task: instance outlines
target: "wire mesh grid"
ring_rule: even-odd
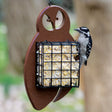
[[[37,42],[36,45],[36,86],[39,87],[43,88],[58,87],[79,87],[80,81],[80,59],[81,58],[77,59],[74,58],[80,55],[79,43],[75,41],[71,42],[70,41],[60,42],[51,42],[45,41],[43,42]]]

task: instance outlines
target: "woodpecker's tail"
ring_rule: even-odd
[[[87,59],[84,63],[85,66],[87,66]]]

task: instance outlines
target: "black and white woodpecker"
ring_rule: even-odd
[[[92,40],[89,29],[86,27],[80,27],[74,30],[77,31],[78,31],[80,35],[79,34],[78,41],[80,44],[80,54],[81,66],[83,64],[87,66],[87,61],[91,51],[92,47]]]

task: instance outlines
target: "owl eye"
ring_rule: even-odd
[[[47,22],[51,22],[50,17],[49,19],[48,17]]]
[[[64,19],[63,15],[61,11],[58,11],[56,16],[55,25],[56,29],[60,29],[62,27],[64,20]]]
[[[56,16],[56,20],[59,20],[58,16],[57,18]]]
[[[43,23],[44,28],[49,31],[53,31],[53,29],[51,21],[49,17],[45,14],[43,17],[42,21]]]

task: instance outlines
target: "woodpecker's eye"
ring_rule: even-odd
[[[64,22],[64,18],[62,12],[60,11],[58,11],[56,16],[55,25],[56,29],[60,29],[62,26]]]
[[[90,32],[88,31],[90,30],[86,27],[80,27],[80,30],[86,33]]]

